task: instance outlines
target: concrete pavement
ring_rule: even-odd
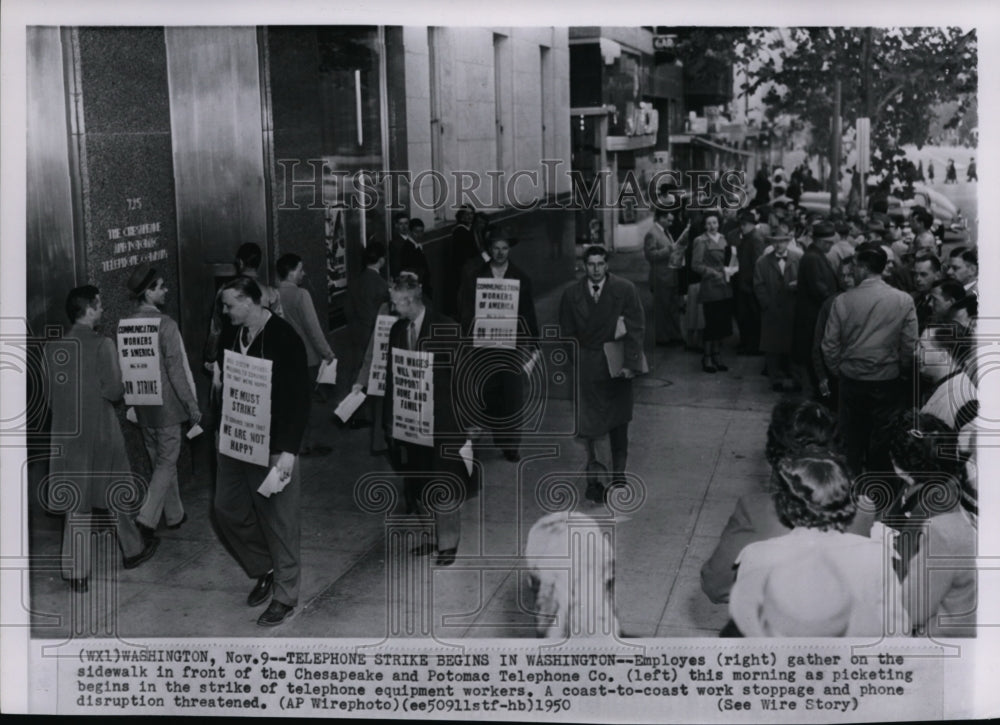
[[[534,636],[530,596],[519,568],[528,529],[540,517],[553,480],[574,484],[581,512],[608,517],[611,511],[583,500],[584,447],[571,437],[541,434],[525,443],[520,464],[510,463],[487,444],[478,452],[483,470],[483,489],[463,507],[462,540],[454,567],[437,569],[430,558],[412,558],[407,549],[424,531],[420,521],[393,516],[394,481],[385,458],[369,456],[369,431],[341,429],[329,423],[325,435],[334,449],[328,456],[302,458],[302,592],[294,617],[275,629],[255,625],[262,608],[249,609],[244,600],[253,585],[221,543],[210,524],[210,478],[201,470],[182,483],[182,496],[190,519],[177,531],[160,530],[161,544],[153,559],[135,570],[121,571],[116,549],[106,548],[88,594],[72,594],[57,572],[36,567],[30,574],[30,605],[35,637],[101,636],[142,637],[278,636],[371,637],[434,636],[441,639]],[[730,372],[711,375],[700,371],[700,355],[675,348],[649,348],[651,374],[638,380],[628,469],[642,480],[645,499],[615,518],[617,611],[625,633],[634,636],[714,636],[727,619],[725,606],[712,605],[700,590],[699,569],[712,550],[738,495],[767,480],[763,451],[769,411],[776,399],[761,371],[762,358],[736,357],[729,347],[723,353]],[[30,538],[33,558],[58,556],[61,519],[43,512],[32,497]],[[645,287],[646,266],[640,251],[613,255],[611,269],[637,281],[648,309],[651,297]],[[545,403],[545,431],[572,430],[573,400],[553,398]],[[555,324],[561,289],[537,301],[540,323]]]

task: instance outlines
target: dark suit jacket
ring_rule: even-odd
[[[445,291],[440,304],[443,311],[447,314],[457,316],[458,308],[458,292],[463,280],[463,272],[467,265],[474,263],[473,260],[480,259],[481,252],[471,229],[457,224],[452,233],[448,255],[448,275],[443,287]]]
[[[530,339],[538,339],[538,326],[534,303],[531,280],[524,271],[509,261],[503,279],[516,279],[520,281],[518,305],[519,325],[518,346],[527,345]],[[459,319],[465,336],[471,336],[475,313],[476,280],[480,278],[493,279],[490,263],[485,263],[464,281],[459,291]]]
[[[805,251],[799,262],[798,275],[798,284],[796,292],[793,353],[798,361],[805,363],[810,360],[817,317],[824,301],[839,292],[837,276],[825,255],[813,246],[809,246]]]
[[[767,353],[786,354],[792,352],[793,330],[795,315],[795,293],[788,285],[797,279],[799,258],[788,252],[783,276],[779,264],[773,253],[764,254],[758,261],[754,270],[754,291],[761,308],[761,335],[760,350]]]
[[[400,272],[405,271],[415,272],[419,277],[421,281],[425,297],[432,298],[433,292],[429,263],[423,250],[409,239],[396,238],[390,247],[390,274],[394,277],[398,276]]]
[[[606,434],[609,429],[630,421],[632,414],[632,388],[630,380],[610,378],[603,343],[614,341],[618,317],[624,317],[627,333],[624,339],[625,365],[637,371],[641,366],[645,327],[644,312],[636,288],[630,281],[609,273],[599,300],[596,304],[590,292],[589,279],[585,277],[569,286],[562,295],[559,316],[562,336],[577,339],[579,380],[578,391],[581,396],[580,434],[586,437],[596,437]]]

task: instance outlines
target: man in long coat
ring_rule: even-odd
[[[755,215],[750,209],[740,210],[738,216],[739,228],[732,232],[729,241],[737,250],[739,270],[735,280],[735,311],[740,337],[740,351],[747,354],[755,354],[759,352],[761,322],[759,305],[754,294],[753,271],[766,246],[763,236],[757,228]]]
[[[793,349],[793,360],[805,370],[813,392],[818,391],[818,381],[810,363],[812,354],[816,323],[819,311],[826,299],[840,291],[837,276],[827,257],[837,236],[832,224],[823,221],[813,228],[813,242],[805,251],[799,263],[796,295]]]
[[[65,307],[73,327],[61,340],[48,343],[45,349],[49,402],[52,415],[51,431],[54,454],[50,460],[48,484],[48,501],[51,508],[65,513],[62,548],[63,576],[76,592],[86,592],[91,568],[89,518],[92,508],[114,509],[115,501],[138,497],[138,492],[121,487],[134,484],[123,437],[113,404],[123,398],[124,388],[117,354],[112,341],[94,330],[104,314],[98,288],[88,285],[70,290]],[[116,512],[116,533],[126,569],[134,568],[152,557],[160,541],[154,537],[145,542],[131,517]]]
[[[627,463],[628,443],[628,425],[632,418],[633,402],[632,378],[643,368],[644,313],[637,290],[632,282],[607,272],[607,250],[600,246],[591,246],[583,253],[587,276],[566,288],[561,300],[559,317],[562,335],[577,339],[580,405],[581,412],[579,433],[587,442],[588,466],[597,460],[596,445],[598,439],[609,436],[613,474],[623,474]],[[612,379],[604,349],[604,344],[617,339],[624,340],[624,354],[622,368],[618,376]],[[586,494],[591,500],[603,501],[605,491],[590,483]]]
[[[758,261],[754,270],[754,290],[761,309],[761,335],[760,348],[765,354],[767,369],[774,391],[792,391],[798,387],[792,380],[790,368],[790,354],[792,350],[792,333],[795,316],[795,291],[797,284],[799,258],[789,252],[790,235],[776,235],[768,238],[769,244],[773,245],[771,252],[763,255]]]

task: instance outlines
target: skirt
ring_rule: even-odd
[[[732,335],[732,299],[725,299],[716,301],[702,302],[704,312],[705,324],[703,336],[705,342],[722,340]]]
[[[686,331],[695,332],[700,331],[705,327],[705,322],[702,308],[702,304],[698,302],[700,287],[699,283],[689,285],[686,300],[686,305],[684,317],[684,327]]]

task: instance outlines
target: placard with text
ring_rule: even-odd
[[[516,342],[520,280],[514,279],[502,279],[480,278],[476,281],[475,318],[473,330],[473,345],[477,347],[491,346],[515,348]]]
[[[368,395],[379,396],[384,396],[386,384],[386,375],[390,330],[398,318],[391,315],[379,315],[376,320],[374,331],[373,350],[373,356],[367,386]]]
[[[408,350],[392,347],[391,352],[391,360],[393,376],[393,416],[392,435],[394,439],[424,446],[433,446],[434,420],[433,398],[434,400],[433,371],[434,353]]]
[[[163,404],[161,385],[161,373],[159,347],[159,318],[127,318],[120,321],[117,332],[118,351],[125,393],[124,400],[127,406],[159,406]]]
[[[263,466],[268,465],[270,434],[271,405],[272,361],[241,354],[231,350],[225,350],[223,365],[223,388],[219,453],[235,459]]]

